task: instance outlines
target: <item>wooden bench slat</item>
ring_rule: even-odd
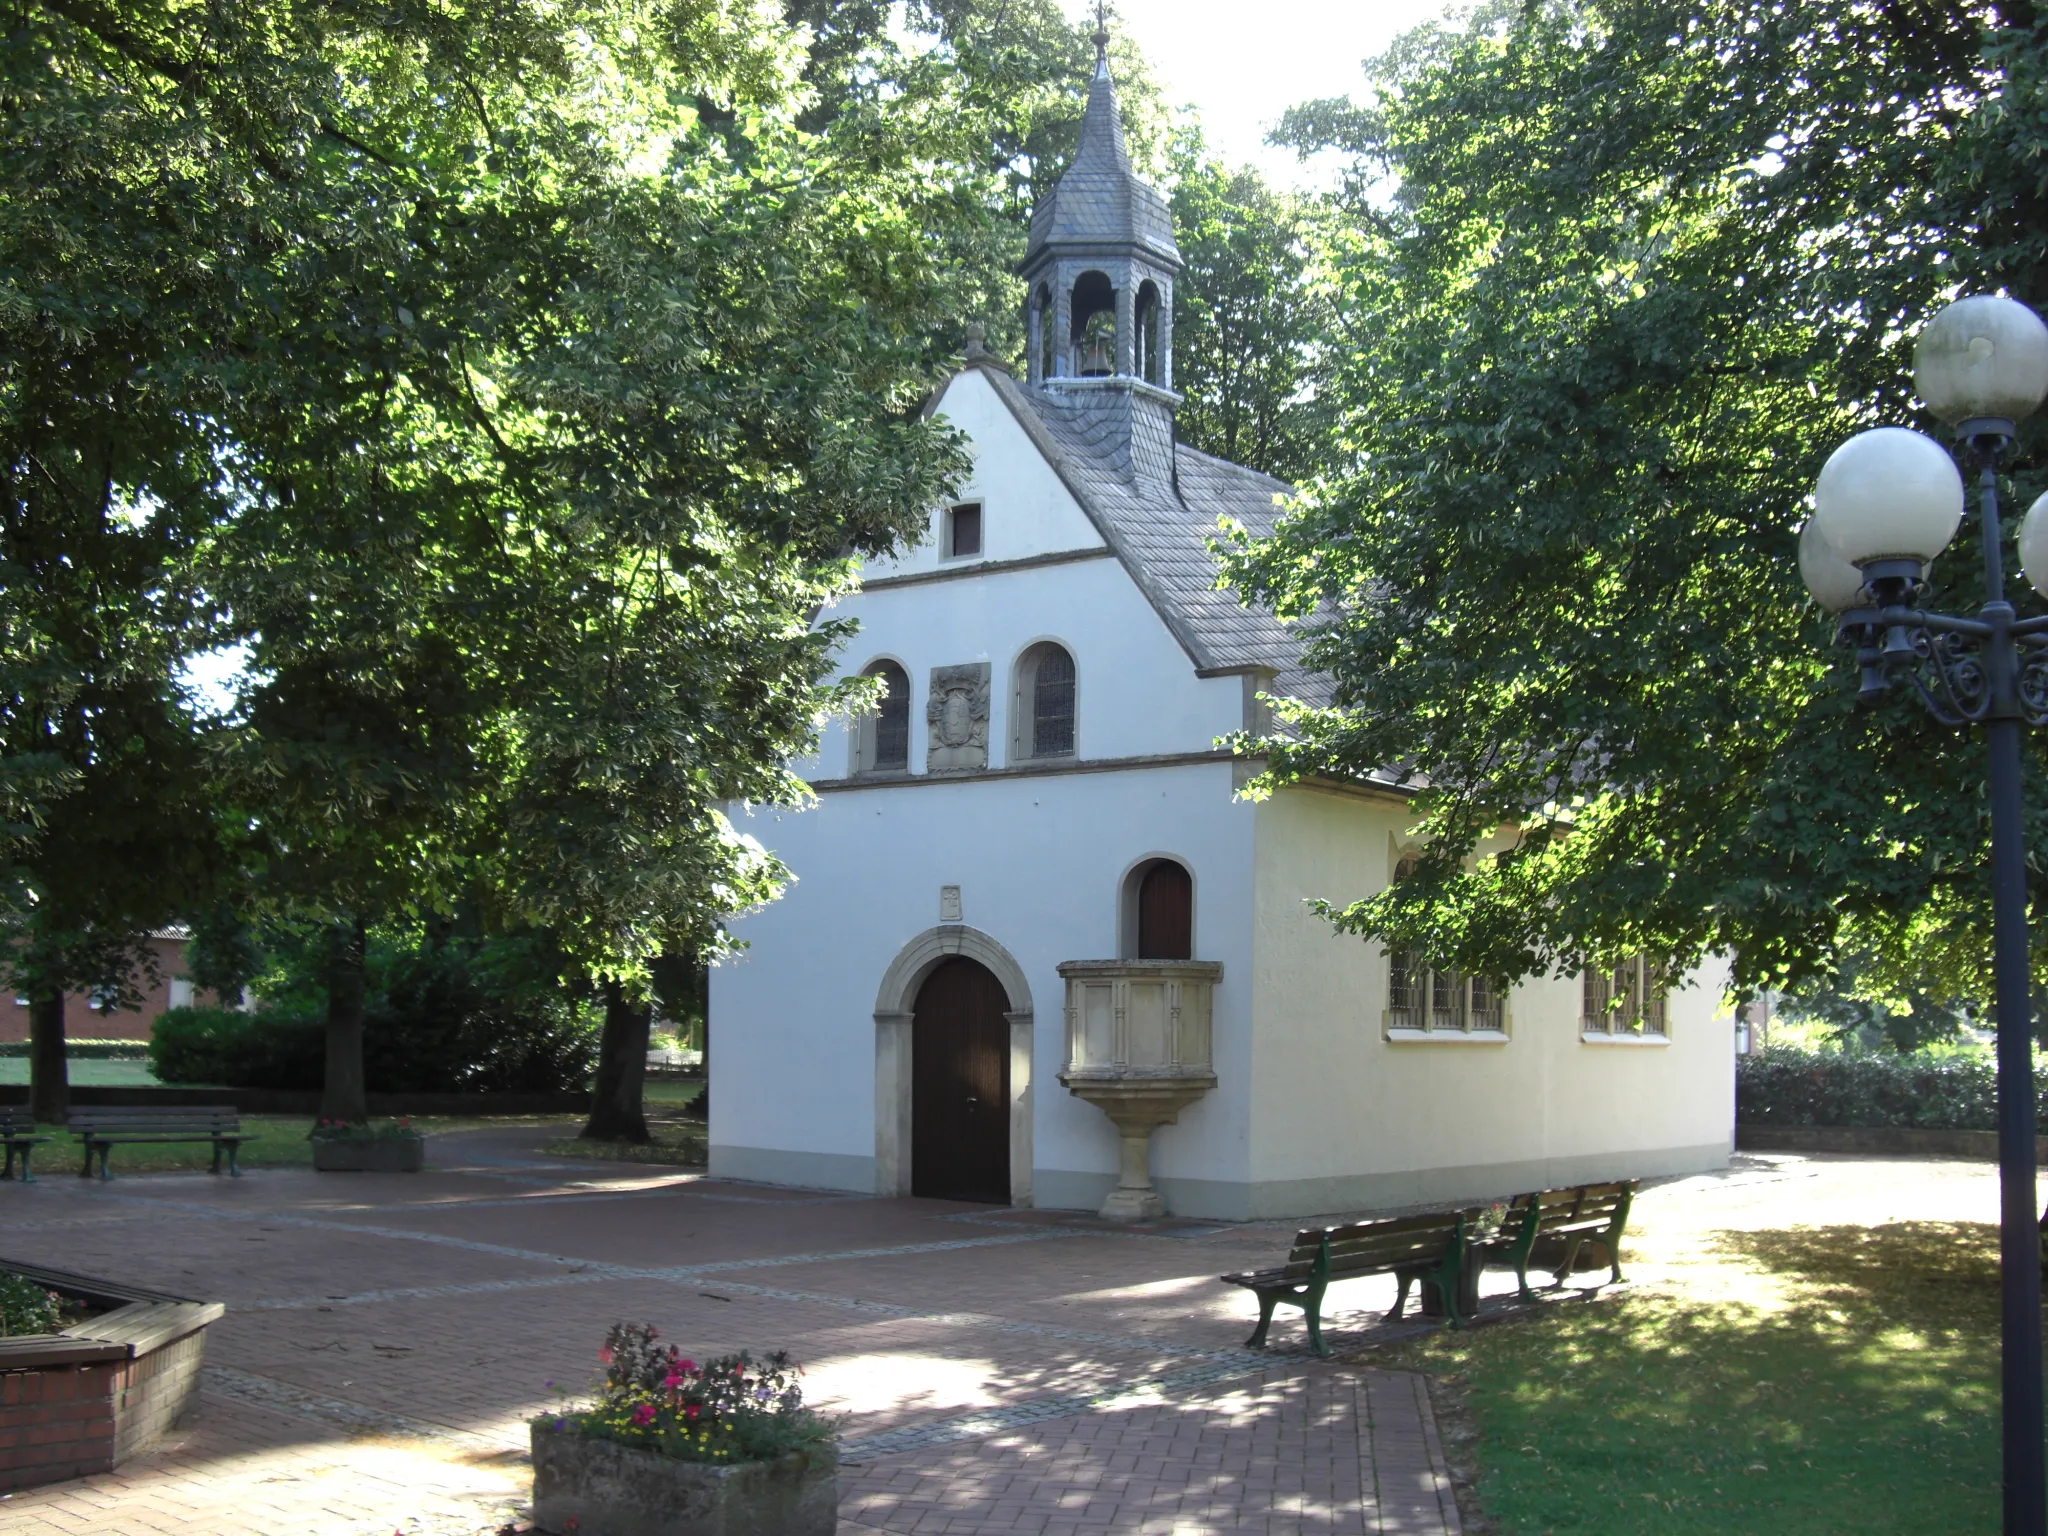
[[[239,1177],[238,1155],[240,1144],[255,1137],[241,1130],[239,1110],[231,1106],[138,1106],[98,1107],[72,1111],[70,1125],[85,1148],[85,1164],[81,1175],[90,1177],[94,1155],[98,1155],[102,1180],[111,1179],[108,1160],[112,1146],[124,1144],[209,1141],[214,1149],[213,1173],[220,1173],[221,1155],[226,1151],[229,1175]]]
[[[1477,1212],[1453,1211],[1298,1231],[1285,1264],[1272,1268],[1220,1276],[1222,1281],[1252,1289],[1260,1300],[1260,1320],[1246,1347],[1263,1345],[1275,1306],[1282,1303],[1302,1309],[1315,1353],[1329,1354],[1320,1334],[1321,1299],[1328,1285],[1340,1280],[1392,1273],[1400,1283],[1392,1318],[1403,1312],[1410,1287],[1417,1281],[1435,1287],[1454,1326],[1462,1326],[1457,1297],[1469,1230]]]

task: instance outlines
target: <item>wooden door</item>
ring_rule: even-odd
[[[1192,958],[1192,891],[1190,873],[1177,862],[1162,859],[1154,863],[1141,879],[1138,897],[1138,958],[1176,960]]]
[[[912,1031],[912,1193],[918,1196],[1006,1204],[1010,1201],[1009,1136],[1009,1030],[1006,995],[994,975],[974,960],[956,956],[941,963],[922,984],[914,1007]]]

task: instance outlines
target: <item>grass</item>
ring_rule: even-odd
[[[161,1083],[151,1073],[147,1061],[71,1058],[66,1062],[68,1083],[79,1086],[160,1087]],[[25,1057],[0,1057],[0,1085],[27,1085],[30,1081],[29,1060]]]
[[[1999,1523],[1998,1316],[1997,1229],[1981,1223],[1926,1222],[1714,1233],[1715,1262],[1700,1265],[1691,1285],[1551,1308],[1526,1321],[1428,1337],[1390,1351],[1393,1363],[1436,1373],[1474,1421],[1479,1501],[1501,1531],[1516,1536],[1595,1531],[1605,1536],[1702,1536],[1737,1531],[1895,1536],[1996,1530]],[[1710,1278],[1716,1270],[1764,1282],[1715,1296]]]
[[[554,1132],[560,1140],[549,1142],[549,1150],[561,1155],[702,1166],[704,1158],[702,1133],[676,1124],[680,1110],[702,1092],[702,1080],[660,1080],[647,1083],[644,1098],[657,1143],[645,1149],[574,1141],[584,1121],[581,1115],[462,1117],[412,1117],[413,1124],[429,1137],[454,1131],[530,1127]],[[242,1146],[238,1160],[244,1169],[311,1165],[311,1148],[306,1136],[315,1121],[307,1116],[244,1114],[241,1127],[253,1137]],[[113,1174],[207,1170],[213,1161],[210,1143],[116,1145],[110,1157]],[[82,1147],[74,1136],[57,1127],[42,1127],[55,1139],[36,1150],[35,1166],[43,1171],[75,1170],[83,1161]],[[146,1068],[146,1064],[74,1060],[69,1063],[72,1083],[132,1081],[89,1077],[80,1069]],[[0,1067],[27,1064],[0,1059]],[[434,1165],[431,1146],[427,1163]]]

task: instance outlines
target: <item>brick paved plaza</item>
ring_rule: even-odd
[[[539,1132],[480,1132],[435,1139],[424,1176],[348,1176],[265,1168],[235,1182],[201,1175],[131,1175],[102,1186],[52,1167],[35,1185],[0,1184],[0,1257],[111,1276],[229,1305],[211,1335],[201,1407],[162,1449],[110,1474],[0,1499],[0,1530],[46,1536],[389,1534],[471,1536],[523,1521],[526,1418],[590,1383],[603,1330],[615,1319],[646,1319],[694,1356],[785,1347],[806,1364],[811,1398],[843,1414],[842,1532],[1396,1534],[1457,1532],[1458,1519],[1420,1378],[1309,1358],[1297,1323],[1276,1324],[1274,1352],[1244,1352],[1252,1300],[1213,1277],[1269,1260],[1293,1228],[1178,1225],[1131,1233],[1076,1216],[783,1191],[712,1181],[676,1170],[565,1163],[534,1152]],[[1358,1282],[1333,1295],[1339,1352],[1391,1302],[1391,1283]]]

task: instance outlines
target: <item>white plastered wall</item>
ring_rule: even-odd
[[[975,561],[1006,561],[1035,558],[1064,551],[1106,547],[1102,536],[1031,441],[982,371],[971,369],[955,376],[943,391],[935,413],[968,435],[974,456],[973,472],[955,496],[955,504],[978,502],[984,504],[983,547]],[[864,574],[871,579],[937,571],[963,562],[944,557],[940,540],[945,507],[932,510],[924,540],[895,560],[870,562]]]
[[[1242,1187],[1249,1141],[1253,809],[1232,799],[1230,763],[1221,762],[1112,772],[882,786],[828,793],[813,810],[740,813],[736,823],[779,853],[799,878],[782,900],[733,924],[748,951],[712,972],[712,1170],[728,1177],[865,1191],[877,1188],[876,989],[901,950],[941,923],[940,888],[960,887],[960,921],[998,943],[1016,962],[1032,995],[1030,1203],[1093,1208],[1114,1183],[1118,1142],[1107,1118],[1057,1084],[1064,1057],[1062,960],[1115,957],[1120,882],[1140,859],[1164,854],[1183,859],[1195,877],[1196,956],[1225,966],[1215,1005],[1215,1054],[1222,1087],[1159,1133],[1154,1162],[1166,1186]]]
[[[1544,1185],[1690,1171],[1724,1165],[1733,1142],[1732,1015],[1721,1002],[1726,966],[1710,961],[1669,996],[1668,1044],[1586,1043],[1580,1038],[1578,978],[1548,977],[1521,983],[1508,996],[1508,1043],[1395,1043],[1383,1038],[1388,964],[1377,946],[1337,932],[1305,904],[1313,896],[1344,905],[1385,887],[1411,821],[1399,798],[1295,787],[1258,806],[1254,954],[1254,1068],[1249,1215],[1289,1215],[1497,1197]]]

